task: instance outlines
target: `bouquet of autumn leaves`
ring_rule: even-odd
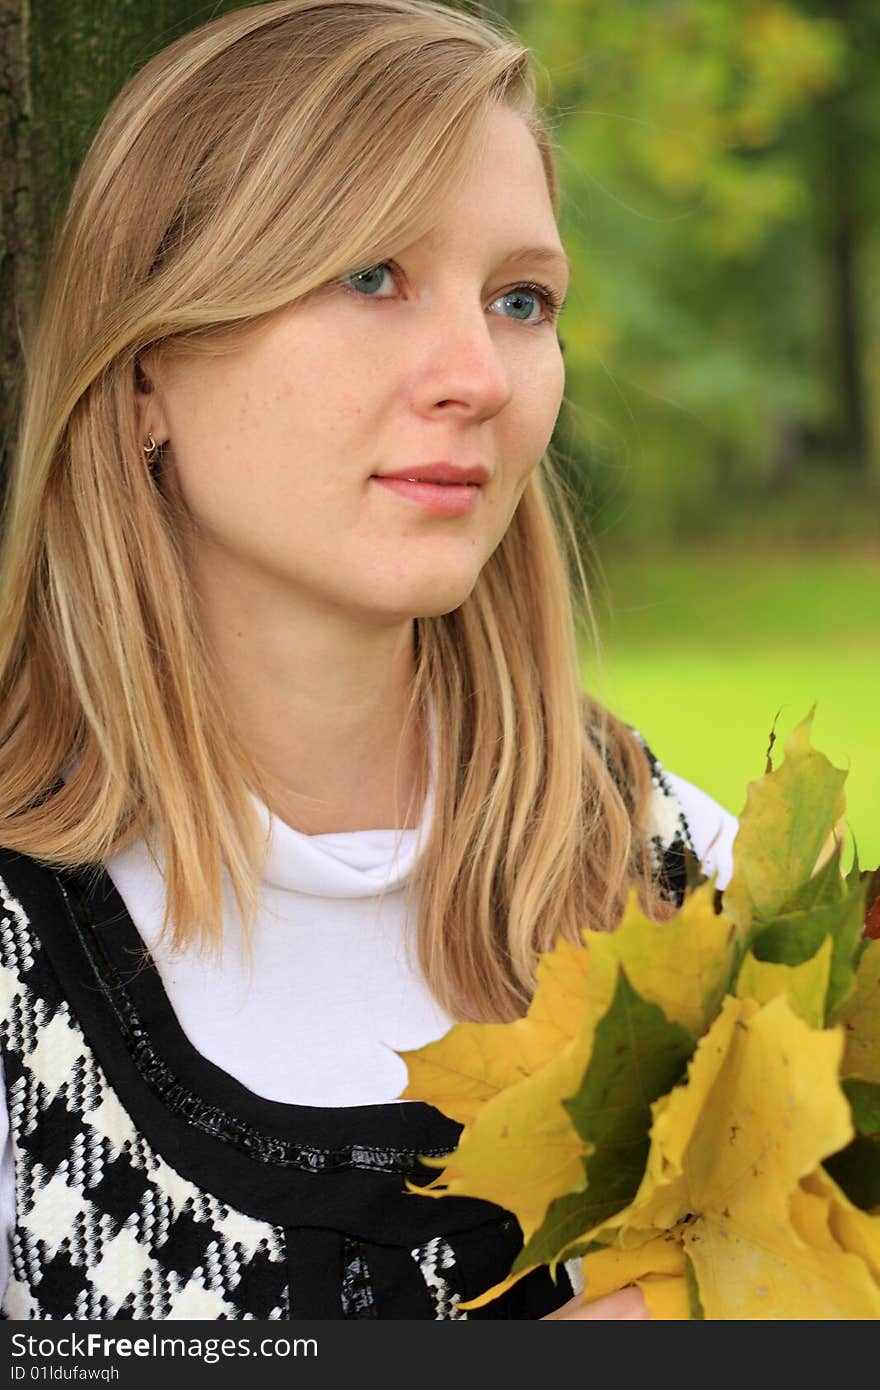
[[[524,1245],[506,1280],[461,1307],[483,1306],[537,1266],[581,1258],[587,1302],[634,1282],[642,1289],[652,1318],[763,1319],[872,1319],[880,1317],[880,938],[880,876],[841,869],[845,776],[809,744],[812,714],[790,734],[780,768],[751,783],[734,848],[734,873],[723,895],[698,875],[677,915],[659,924],[643,915],[634,894],[615,933],[583,932],[584,949],[564,941],[540,959],[536,992],[526,1017],[509,1024],[458,1023],[438,1042],[402,1054],[410,1074],[403,1098],[426,1101],[464,1126],[457,1149],[445,1159],[423,1161],[443,1170],[430,1185],[411,1189],[429,1197],[460,1195],[488,1200],[514,1213],[523,1231]]]

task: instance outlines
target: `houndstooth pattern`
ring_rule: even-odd
[[[289,1317],[284,1229],[246,1216],[196,1186],[173,1170],[135,1128],[91,1050],[66,1001],[53,992],[53,978],[23,909],[0,877],[0,1035],[6,1060],[8,1102],[14,1148],[17,1220],[12,1242],[12,1272],[1,1310],[10,1319],[281,1319]]]
[[[411,1253],[419,1268],[435,1306],[435,1320],[467,1320],[467,1312],[459,1309],[460,1295],[444,1275],[443,1271],[450,1272],[456,1267],[455,1253],[447,1241],[439,1235],[426,1243],[413,1249]]]
[[[679,801],[661,765],[637,734],[645,750],[651,769],[652,791],[649,804],[646,829],[651,852],[652,869],[670,899],[680,904],[683,898],[687,881],[686,854],[695,852],[690,829]]]

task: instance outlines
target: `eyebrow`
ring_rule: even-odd
[[[571,262],[565,254],[552,247],[540,246],[523,246],[514,249],[506,254],[503,259],[507,262],[529,259],[557,265],[571,273]]]

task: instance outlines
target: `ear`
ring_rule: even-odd
[[[159,445],[167,443],[170,435],[163,403],[163,394],[158,384],[157,364],[151,353],[146,353],[137,358],[135,364],[135,400],[138,417],[138,432],[143,443],[150,434]]]

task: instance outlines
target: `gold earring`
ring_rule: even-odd
[[[148,436],[148,443],[142,446],[142,451],[147,462],[153,462],[157,455],[160,446],[150,433]]]

